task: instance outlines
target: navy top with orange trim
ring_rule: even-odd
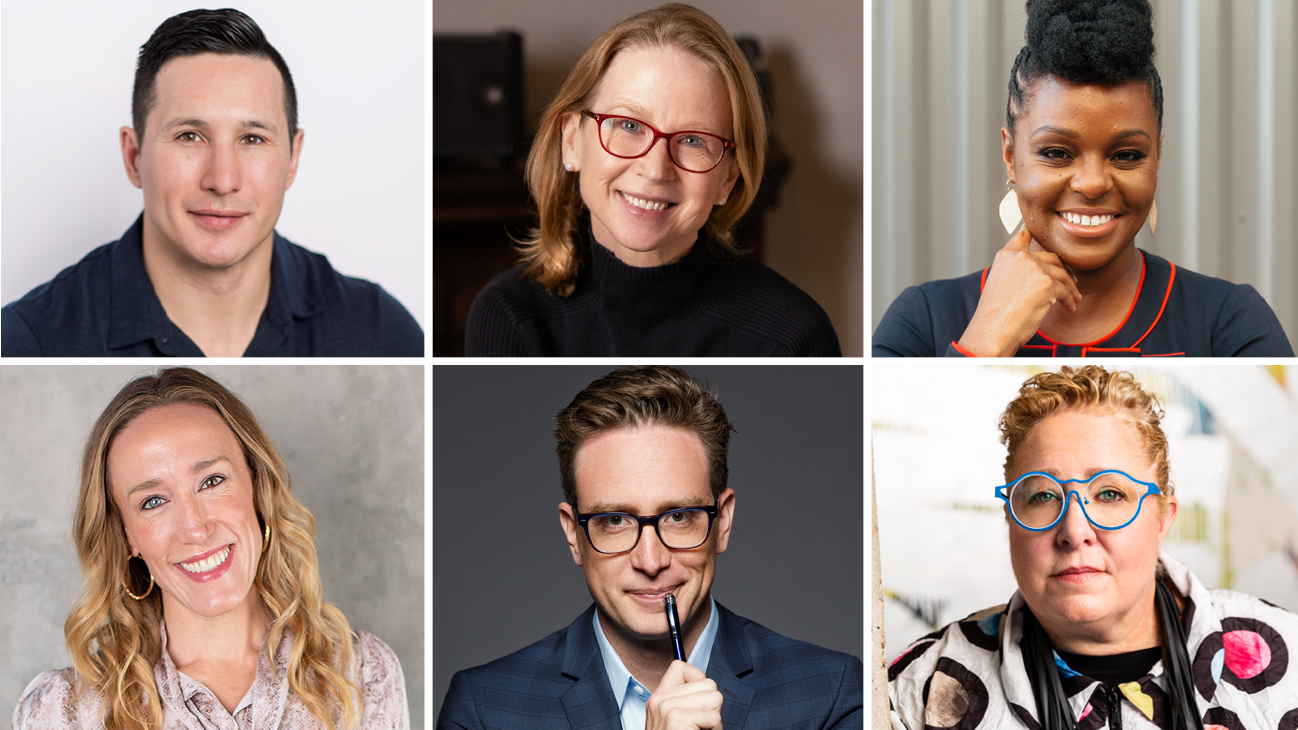
[[[1112,333],[1088,343],[1063,343],[1050,339],[1039,331],[1015,353],[1020,357],[1135,357],[1168,356],[1212,357],[1241,356],[1266,357],[1294,356],[1294,352],[1274,312],[1255,289],[1187,271],[1158,256],[1141,251],[1143,266],[1140,286],[1125,319]],[[969,356],[956,344],[974,315],[989,269],[959,278],[935,281],[906,288],[889,307],[872,338],[872,354],[876,357],[903,356]]]

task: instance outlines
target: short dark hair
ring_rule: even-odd
[[[1049,74],[1075,83],[1112,85],[1130,81],[1145,81],[1158,121],[1158,130],[1162,129],[1164,100],[1161,79],[1153,62],[1155,51],[1150,0],[1028,0],[1026,7],[1028,18],[1025,30],[1026,45],[1020,51],[1011,70],[1007,108],[1007,127],[1013,135],[1016,119],[1026,107],[1029,86],[1040,77]]]
[[[707,461],[712,495],[715,499],[725,490],[728,477],[727,455],[729,435],[733,427],[716,397],[683,370],[666,366],[622,367],[592,382],[556,418],[556,437],[564,499],[577,511],[575,464],[577,452],[585,442],[603,432],[620,428],[639,428],[652,425],[670,426],[687,430],[698,436]]]
[[[196,9],[173,16],[162,23],[140,49],[135,76],[132,103],[132,120],[138,139],[143,137],[147,115],[156,104],[156,77],[163,64],[174,58],[213,53],[223,55],[237,55],[270,60],[280,72],[284,87],[284,103],[291,149],[297,129],[297,100],[292,76],[283,58],[269,42],[256,22],[240,11],[230,8],[217,10]]]

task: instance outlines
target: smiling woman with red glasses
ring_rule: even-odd
[[[1086,728],[1296,728],[1298,719],[1298,616],[1257,598],[1227,590],[1210,589],[1188,567],[1161,550],[1178,510],[1159,403],[1129,374],[1091,365],[1038,374],[1026,381],[1000,418],[1001,441],[1007,446],[1003,484],[993,490],[1004,506],[1010,558],[1018,588],[1007,604],[983,610],[919,639],[894,660],[888,671],[893,728],[1032,728],[1043,730]]]
[[[1196,274],[1136,248],[1135,236],[1147,220],[1153,233],[1157,218],[1155,196],[1162,144],[1163,90],[1154,59],[1152,8],[1147,0],[1028,0],[1027,42],[1011,69],[1006,127],[1001,130],[1004,162],[1011,191],[1001,205],[1001,217],[1012,236],[987,269],[957,279],[931,282],[906,289],[892,304],[873,335],[874,356],[1294,356],[1276,315],[1254,288]]]
[[[710,16],[686,4],[668,4],[631,17],[605,32],[581,57],[541,119],[527,167],[528,184],[539,211],[539,225],[521,245],[523,264],[494,278],[477,297],[469,314],[465,353],[471,356],[604,356],[627,355],[700,356],[838,356],[841,352],[829,318],[813,299],[763,264],[741,255],[735,244],[734,227],[755,199],[766,153],[766,125],[756,80],[737,44]]]

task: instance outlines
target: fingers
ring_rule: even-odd
[[[722,727],[720,711],[723,701],[723,697],[715,682],[707,677],[702,671],[684,662],[674,661],[649,699],[646,708],[646,730],[718,730]]]
[[[708,679],[703,671],[684,661],[674,660],[661,680],[655,693],[674,688],[688,683]]]
[[[1030,245],[1034,240],[1025,225],[1008,241],[1003,250],[1012,251],[1028,251]]]

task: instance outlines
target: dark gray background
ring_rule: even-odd
[[[574,565],[559,525],[558,508],[562,495],[552,433],[555,415],[584,387],[617,366],[547,366],[437,365],[433,372],[434,468],[434,635],[433,718],[437,715],[454,672],[507,655],[566,626],[592,603],[580,568]],[[729,609],[790,637],[863,657],[863,372],[861,366],[693,366],[684,369],[713,388],[737,431],[730,437],[730,485],[736,492],[735,522],[728,550],[719,557],[712,595]]]
[[[422,366],[294,366],[234,365],[198,367],[233,391],[251,408],[288,467],[295,496],[311,510],[317,522],[316,542],[325,599],[341,608],[354,629],[370,631],[391,646],[401,660],[413,727],[424,727],[424,600],[424,372]],[[157,368],[137,365],[8,366],[0,367],[0,399],[5,417],[0,420],[0,626],[0,727],[5,725],[24,688],[40,671],[69,666],[62,627],[81,586],[71,526],[77,494],[81,449],[95,419],[124,384]]]

